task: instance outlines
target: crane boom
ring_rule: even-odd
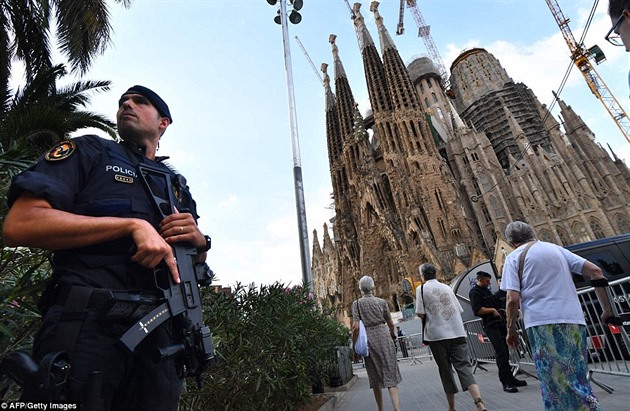
[[[350,5],[348,0],[344,0],[346,5],[347,6],[349,10],[351,15],[351,19],[353,20],[357,17],[356,16],[353,9]]]
[[[411,11],[418,28],[418,35],[423,38],[426,47],[429,55],[434,64],[436,64],[444,84],[448,84],[448,74],[445,67],[438,50],[434,42],[430,33],[430,26],[427,25],[422,15],[417,6],[416,0],[406,0],[407,6]]]
[[[397,35],[402,35],[404,32],[404,10],[405,0],[400,0],[399,15],[399,19],[396,32]]]
[[[556,0],[545,0],[552,13],[556,21],[571,52],[571,58],[585,79],[588,86],[592,92],[602,103],[628,142],[630,143],[630,121],[627,115],[621,106],[592,65],[589,58],[594,56],[581,44],[577,42],[570,29],[568,24],[570,20],[565,17]]]
[[[321,76],[315,66],[313,62],[298,36],[294,36],[298,44],[302,51],[312,68],[319,80],[323,87],[324,83],[323,80]]]

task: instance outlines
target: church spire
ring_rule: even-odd
[[[338,118],[338,110],[334,94],[332,92],[330,85],[330,78],[327,72],[327,64],[323,63],[321,67],[324,76],[323,80],[324,84],[326,104],[325,110],[326,116],[326,131],[328,148],[329,162],[331,167],[337,162],[341,154],[343,146],[343,139],[340,130]]]
[[[383,67],[391,101],[395,110],[421,110],[421,104],[406,67],[401,58],[383,22],[383,19],[378,10],[379,2],[374,0],[371,4],[370,9],[374,14],[380,39],[383,58]]]
[[[365,25],[363,17],[360,12],[361,3],[355,3],[353,9],[356,17],[354,22],[358,37],[365,72],[368,91],[370,100],[375,118],[382,113],[391,111],[392,106],[382,61],[371,37]]]
[[[344,141],[353,133],[353,109],[355,102],[351,88],[342,63],[339,56],[339,51],[336,42],[336,35],[332,34],[329,37],[329,41],[332,46],[333,61],[335,73],[335,93],[337,97],[337,109],[341,136]]]

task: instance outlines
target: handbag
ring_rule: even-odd
[[[424,336],[425,338],[426,330],[426,324],[427,314],[425,306],[425,302],[423,292],[423,288],[424,284],[422,284],[421,287],[421,294],[422,298],[423,308],[425,312],[424,317],[422,317],[422,342],[424,345],[428,345],[430,341],[425,341]]]
[[[356,353],[362,357],[368,357],[369,355],[368,343],[367,334],[364,323],[361,318],[359,301],[357,299],[357,309],[359,313],[359,331],[357,339],[354,345],[354,349],[355,353]]]

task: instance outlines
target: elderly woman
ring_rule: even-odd
[[[402,379],[396,358],[396,351],[395,344],[396,336],[393,323],[387,302],[373,295],[373,291],[375,287],[374,280],[369,276],[363,276],[359,281],[359,287],[363,296],[358,300],[354,301],[352,306],[353,328],[353,343],[356,343],[359,327],[359,320],[362,320],[365,326],[368,338],[369,356],[364,358],[370,386],[373,390],[375,398],[379,411],[383,410],[382,388],[388,387],[394,411],[400,411],[400,398],[398,386]]]
[[[605,288],[609,284],[599,266],[555,244],[536,240],[534,229],[528,224],[517,220],[508,224],[505,230],[505,236],[508,242],[515,250],[507,256],[503,271],[501,289],[507,291],[507,344],[515,347],[519,342],[516,325],[517,313],[520,306],[525,330],[532,349],[532,355],[537,372],[544,404],[545,410],[560,410],[579,409],[600,410],[601,406],[591,387],[587,359],[587,333],[584,313],[572,279],[572,272],[588,276],[603,307],[602,322],[612,316],[612,310]]]

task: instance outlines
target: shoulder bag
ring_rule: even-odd
[[[519,257],[519,261],[518,272],[520,289],[521,289],[519,292],[522,292],[522,278],[523,274],[525,258],[527,253],[529,250],[529,248],[538,240],[534,240],[529,242],[528,243]]]
[[[423,289],[424,285],[423,283],[421,286],[421,292],[423,308],[425,312],[423,317],[422,318],[422,342],[424,345],[428,345],[430,343],[427,341],[425,341],[426,329],[426,324],[427,314],[426,310],[425,301],[423,293]]]
[[[354,349],[355,353],[356,353],[362,357],[368,357],[369,355],[368,344],[368,340],[366,330],[363,322],[361,318],[359,300],[356,301],[359,317],[359,331],[357,339],[354,345]]]

